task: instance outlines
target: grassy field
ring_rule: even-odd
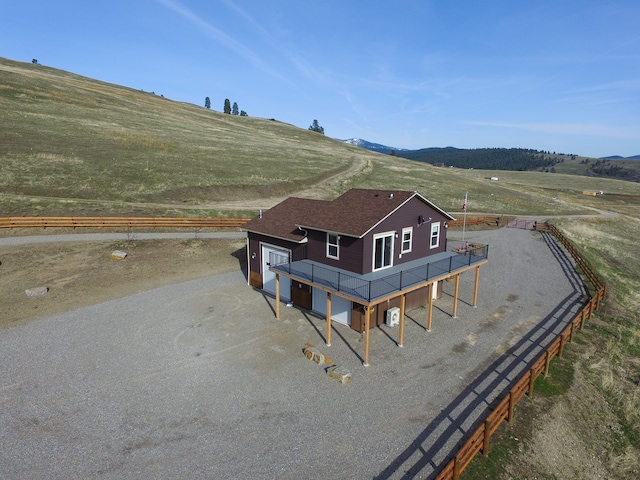
[[[67,199],[67,209],[76,208],[69,200],[76,200],[80,210],[84,209],[82,200],[175,205],[201,205],[208,202],[286,195],[315,184],[346,169],[363,151],[318,134],[273,120],[227,115],[192,105],[175,102],[155,95],[99,82],[41,66],[0,60],[0,107],[3,117],[3,127],[0,131],[0,187],[4,194]],[[16,214],[32,206],[15,198],[9,205]]]
[[[597,314],[555,367],[543,390],[548,393],[519,404],[514,425],[502,429],[492,446],[493,456],[476,460],[464,478],[601,478],[636,478],[640,477],[640,335],[640,261],[634,248],[640,235],[640,183],[570,175],[581,170],[576,166],[556,167],[556,173],[466,170],[436,167],[363,150],[276,120],[228,115],[131,89],[99,82],[55,69],[0,58],[0,216],[29,215],[154,215],[177,216],[251,216],[290,195],[331,199],[352,187],[416,190],[455,216],[460,216],[463,197],[469,192],[468,213],[551,218],[580,249],[609,286],[606,306]],[[555,462],[542,454],[557,436]],[[588,476],[585,469],[573,471],[575,465],[592,464],[595,474]],[[192,254],[193,245],[182,246],[183,259]],[[584,190],[602,190],[605,195],[585,196]],[[22,259],[26,252],[13,250],[9,254]],[[81,254],[76,268],[82,268]],[[0,235],[21,234],[4,231]]]
[[[5,215],[53,214],[142,214],[219,216],[253,214],[258,210],[241,204],[252,199],[279,198],[323,187],[312,195],[332,198],[351,187],[368,187],[416,190],[455,213],[466,191],[470,191],[469,211],[511,214],[556,214],[589,213],[579,205],[562,203],[562,196],[580,196],[583,189],[640,195],[640,185],[557,174],[541,173],[469,171],[440,168],[370,152],[276,120],[227,115],[198,106],[171,101],[160,96],[97,81],[47,67],[0,59],[0,107],[3,117],[0,132],[0,207]],[[487,177],[498,176],[499,182],[487,181]],[[235,208],[225,207],[230,202],[236,202]]]

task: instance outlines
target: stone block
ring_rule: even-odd
[[[122,259],[126,258],[127,254],[127,253],[123,251],[116,250],[112,252],[111,257],[114,259]]]
[[[26,296],[31,297],[36,297],[44,295],[48,293],[49,289],[48,287],[44,286],[43,287],[39,287],[27,289],[25,291]]]
[[[344,384],[349,383],[351,379],[351,374],[348,370],[343,367],[338,366],[334,366],[327,369],[327,373],[329,377],[334,379]]]
[[[325,358],[323,354],[317,349],[314,347],[305,347],[304,352],[306,357],[310,360],[320,365],[324,363],[325,362]]]

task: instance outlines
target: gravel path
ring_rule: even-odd
[[[178,284],[0,330],[0,477],[4,479],[275,478],[429,478],[492,398],[495,385],[501,388],[513,380],[507,369],[521,368],[545,340],[537,333],[558,331],[585,294],[570,262],[552,239],[524,229],[467,232],[468,241],[489,244],[489,264],[481,268],[478,308],[471,307],[474,273],[462,274],[457,319],[450,317],[453,285],[446,283],[443,298],[435,301],[433,331],[426,332],[426,310],[408,312],[403,349],[396,346],[397,329],[379,328],[371,333],[370,368],[361,367],[362,335],[336,323],[330,348],[323,345],[325,322],[294,308],[283,308],[280,321],[274,318],[274,301],[249,287],[239,272]],[[329,378],[322,367],[308,361],[301,351],[309,341],[353,374],[351,383],[344,385]]]
[[[72,242],[93,241],[114,241],[168,239],[181,239],[188,240],[196,238],[246,238],[246,232],[213,232],[183,233],[136,233],[132,234],[122,233],[86,233],[43,235],[24,236],[12,237],[0,237],[0,246],[24,245],[44,243]]]

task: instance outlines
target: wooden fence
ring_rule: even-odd
[[[455,220],[447,222],[448,226],[453,227],[461,227],[464,225],[468,226],[483,225],[489,225],[500,226],[500,217],[490,216],[479,216],[477,217],[467,217],[466,220],[459,218]]]
[[[545,223],[544,225],[568,251],[585,276],[590,280],[594,292],[588,304],[584,307],[551,344],[549,348],[539,356],[528,371],[524,373],[515,385],[492,410],[488,411],[484,420],[437,476],[437,480],[458,480],[460,475],[478,453],[482,452],[486,457],[489,453],[490,441],[491,437],[505,420],[510,424],[513,420],[515,407],[524,396],[533,397],[535,380],[542,374],[547,375],[551,360],[555,357],[561,357],[566,343],[572,341],[575,331],[584,327],[585,322],[600,305],[604,300],[606,293],[606,286],[595,274],[573,245],[555,226]]]
[[[67,228],[88,227],[103,228],[107,227],[148,228],[162,227],[183,228],[203,228],[207,227],[218,228],[227,228],[239,227],[251,219],[249,218],[201,218],[179,217],[73,217],[69,216],[57,217],[24,216],[20,217],[0,217],[0,228],[46,228],[58,227]],[[478,217],[469,217],[465,220],[461,219],[448,222],[449,226],[454,227],[485,225],[500,225],[501,217],[489,216],[480,216]]]
[[[0,228],[44,228],[61,227],[66,228],[89,227],[99,228],[114,227],[139,228],[229,228],[239,227],[247,222],[250,218],[194,218],[146,217],[33,217],[0,217]]]

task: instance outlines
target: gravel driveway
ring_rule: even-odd
[[[278,478],[341,479],[417,477],[429,478],[486,404],[478,393],[488,385],[504,387],[512,380],[504,371],[526,360],[519,356],[545,340],[535,332],[559,332],[583,300],[584,291],[563,251],[539,233],[513,229],[467,232],[468,241],[489,244],[489,264],[481,268],[478,307],[471,307],[474,272],[461,275],[458,319],[450,317],[453,285],[445,283],[443,298],[435,301],[433,331],[426,332],[426,309],[408,312],[403,349],[396,346],[397,328],[382,327],[371,332],[370,368],[362,367],[363,336],[335,322],[331,348],[324,345],[325,322],[294,308],[283,308],[280,321],[274,317],[274,301],[249,287],[241,271],[178,284],[0,330],[0,477],[4,479]],[[306,359],[301,350],[308,341],[352,373],[352,382],[343,385],[328,377],[323,368]]]

